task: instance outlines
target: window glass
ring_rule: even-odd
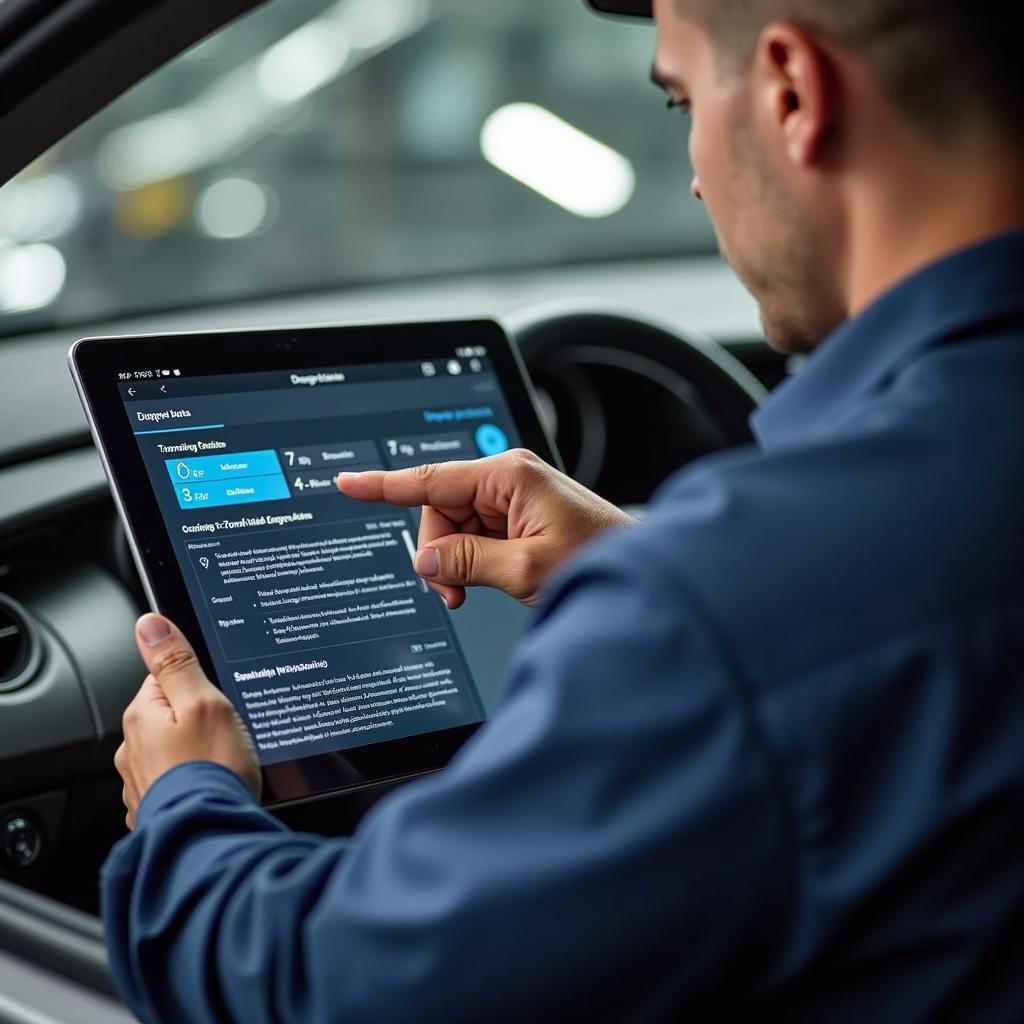
[[[690,197],[685,118],[669,112],[646,78],[654,47],[653,27],[595,18],[574,0],[276,0],[195,47],[125,94],[0,190],[0,312],[12,327],[13,317],[70,323],[120,313],[379,281],[713,249],[713,236],[700,204]]]

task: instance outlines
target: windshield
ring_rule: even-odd
[[[578,0],[278,0],[233,24],[161,69],[88,122],[0,190],[0,312],[8,330],[27,321],[67,324],[132,312],[400,279],[710,250],[715,242],[701,205],[690,197],[685,120],[668,115],[646,78],[654,47],[653,27],[613,22],[588,15]]]

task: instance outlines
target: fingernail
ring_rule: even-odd
[[[138,624],[138,633],[146,645],[152,647],[168,639],[171,635],[171,629],[166,619],[157,614],[149,613],[140,618]]]
[[[336,482],[339,489],[344,489],[344,484],[359,474],[355,473],[349,472],[340,472],[336,478]]]
[[[430,578],[436,577],[440,571],[439,556],[436,548],[428,548],[418,551],[414,560],[414,568],[416,573],[423,577]]]

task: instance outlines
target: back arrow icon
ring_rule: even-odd
[[[161,385],[160,388],[161,393],[166,394],[166,387],[163,385]]]
[[[134,397],[135,393],[136,393],[134,388],[129,387],[129,388],[127,392],[129,396]]]

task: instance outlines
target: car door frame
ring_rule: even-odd
[[[180,53],[238,17],[264,4],[267,0],[71,0],[5,0],[0,7],[0,184],[4,183],[122,93]],[[0,881],[0,1024],[123,1024],[134,1019],[119,1001],[109,971],[100,920],[8,882]]]
[[[202,4],[183,0],[5,0],[0,7],[0,184],[4,183],[107,104],[167,61],[244,13],[262,5],[266,0],[203,0]]]

